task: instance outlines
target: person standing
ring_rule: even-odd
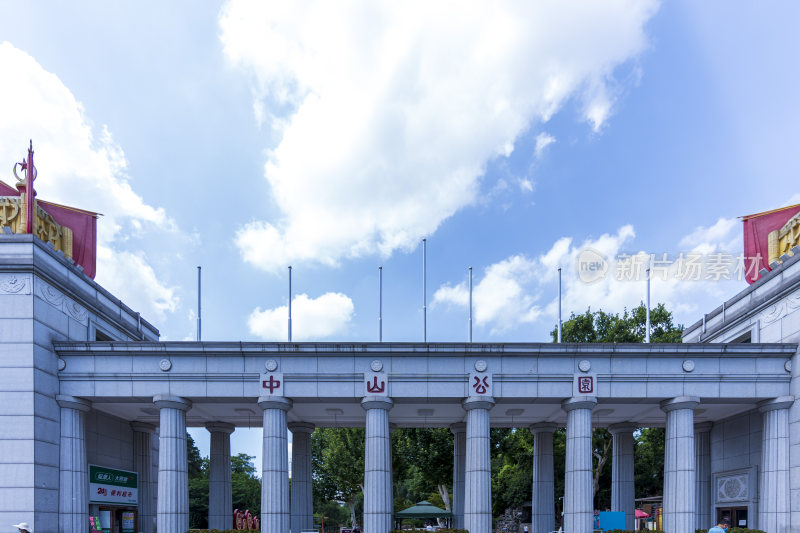
[[[726,519],[722,519],[716,526],[708,530],[708,533],[723,533],[730,527],[730,522]]]

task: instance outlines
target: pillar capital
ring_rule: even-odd
[[[530,425],[530,431],[535,434],[540,433],[554,433],[559,426],[557,424],[550,422],[541,422]]]
[[[466,423],[464,422],[459,422],[457,423],[451,424],[449,429],[453,434],[460,433],[465,433],[466,431]]]
[[[380,396],[364,396],[361,402],[362,407],[366,410],[373,409],[377,409],[390,410],[393,406],[393,402],[390,397]]]
[[[633,433],[639,426],[633,423],[629,422],[623,422],[609,425],[607,429],[613,435],[619,433]]]
[[[762,401],[757,404],[760,412],[763,413],[778,409],[787,409],[794,404],[794,396],[788,395]]]
[[[702,423],[697,423],[694,425],[694,429],[695,433],[705,433],[709,432],[712,428],[714,423],[710,422],[700,422]]]
[[[66,395],[57,395],[56,400],[59,406],[63,408],[67,408],[76,410],[84,412],[88,412],[90,410],[91,404],[90,402],[84,399]]]
[[[474,396],[466,399],[462,401],[462,407],[468,411],[474,409],[491,409],[495,404],[494,398],[490,396]]]
[[[279,409],[284,411],[288,411],[292,406],[292,402],[290,399],[283,397],[259,397],[258,402],[259,407],[263,410],[272,409]]]
[[[695,396],[679,396],[674,398],[662,401],[660,404],[661,409],[665,412],[681,409],[691,409],[693,410],[699,406],[700,402],[700,398]]]
[[[131,429],[135,432],[139,432],[143,433],[152,434],[155,432],[155,426],[151,424],[143,422],[137,421],[132,421],[130,424]]]
[[[191,407],[192,403],[190,400],[177,396],[166,394],[158,394],[153,397],[153,402],[159,409],[168,408],[177,409],[181,411],[188,411]]]
[[[597,404],[597,398],[593,397],[574,397],[563,400],[561,405],[563,410],[567,412],[571,411],[575,409],[587,409],[592,410]]]
[[[287,425],[288,428],[293,434],[298,433],[313,433],[315,429],[315,425],[311,423],[297,421],[295,422],[289,422]]]
[[[232,424],[220,421],[213,421],[205,424],[207,430],[212,433],[219,433],[230,434],[235,431],[235,426]]]

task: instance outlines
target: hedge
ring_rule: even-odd
[[[436,530],[436,533],[469,533],[469,531],[465,529],[443,528]],[[409,530],[391,530],[390,533],[408,533]]]

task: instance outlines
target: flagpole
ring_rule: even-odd
[[[201,340],[201,302],[201,266],[197,266],[197,324],[197,341],[200,342]]]
[[[562,342],[562,281],[561,276],[562,270],[560,266],[558,269],[558,319],[557,338],[557,342],[560,343]]]
[[[423,251],[423,315],[423,342],[427,342],[427,319],[426,296],[426,239],[422,239]]]
[[[288,314],[288,342],[292,342],[292,268],[290,265],[288,268],[289,279],[288,277],[289,285],[289,291]]]
[[[378,266],[379,280],[379,304],[378,327],[378,341],[382,343],[382,266]]]
[[[650,259],[648,259],[648,266],[646,270],[646,323],[645,342],[650,344],[650,333],[651,327],[650,308],[651,304],[650,300],[651,268]]]
[[[472,328],[473,316],[472,318],[473,311],[472,296],[473,288],[472,267],[470,266],[468,270],[469,272],[469,309],[468,332],[468,340],[471,344],[473,340],[472,332]]]

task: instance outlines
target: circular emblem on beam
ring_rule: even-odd
[[[591,362],[588,360],[581,360],[578,365],[579,370],[584,373],[588,372],[591,368]]]
[[[268,372],[272,372],[278,369],[278,363],[275,359],[270,359],[265,362],[265,367]]]
[[[692,360],[688,360],[688,359],[683,361],[682,366],[683,370],[686,372],[692,372],[695,368],[695,362]]]
[[[477,372],[485,372],[488,367],[488,365],[485,360],[479,360],[475,362],[474,367]]]
[[[66,362],[64,359],[60,358],[58,358],[58,370],[60,371],[64,370],[66,366]]]
[[[166,359],[161,359],[159,362],[159,367],[162,371],[166,372],[170,370],[172,368],[172,364],[170,360]]]
[[[379,372],[383,369],[383,365],[381,361],[379,360],[374,360],[370,363],[370,367],[373,372]]]
[[[791,373],[792,369],[792,361],[793,360],[789,359],[785,362],[784,367],[786,371],[787,372]]]

